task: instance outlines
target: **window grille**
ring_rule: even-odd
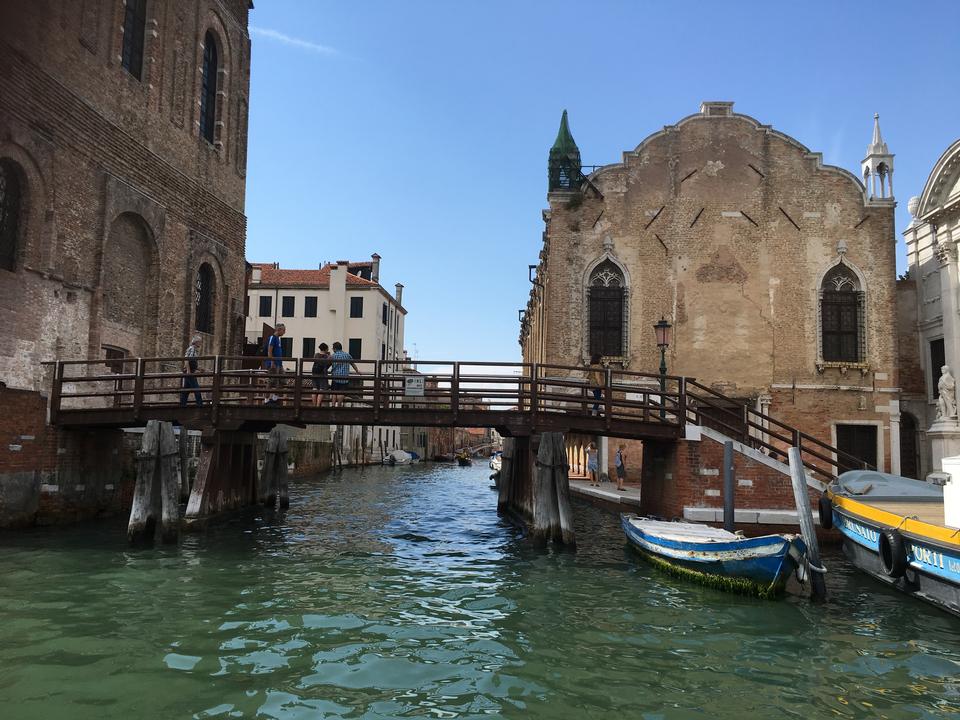
[[[306,296],[304,299],[304,317],[317,317],[318,300],[317,296]]]
[[[202,82],[200,104],[200,133],[209,143],[214,143],[215,137],[214,133],[216,114],[218,59],[215,39],[211,32],[207,32],[204,41],[204,49],[202,65]]]
[[[295,316],[295,296],[283,296],[282,301],[281,316],[287,318],[291,318]]]
[[[15,270],[21,208],[21,188],[18,168],[10,161],[3,159],[0,163],[0,268],[11,271]]]
[[[214,280],[212,270],[208,264],[204,263],[200,267],[197,273],[195,287],[196,319],[196,329],[200,332],[213,333],[213,286]]]
[[[864,294],[861,290],[856,276],[845,265],[841,264],[830,271],[824,279],[821,289],[820,300],[821,346],[823,360],[829,362],[844,362],[859,363],[865,361],[864,304]]]
[[[121,57],[122,67],[138,80],[142,80],[142,72],[146,17],[146,0],[126,0],[122,53]]]
[[[589,306],[589,351],[591,355],[596,354],[604,356],[622,356],[624,352],[625,324],[626,317],[625,308],[626,294],[624,276],[618,267],[608,260],[600,264],[591,275],[588,292]]]

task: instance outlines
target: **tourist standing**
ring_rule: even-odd
[[[282,323],[278,323],[273,334],[269,337],[266,348],[267,359],[264,365],[271,376],[270,385],[275,388],[280,386],[280,377],[283,372],[283,351],[281,339],[285,332],[285,325]],[[274,391],[264,404],[275,404],[279,402],[279,397]]]
[[[315,390],[314,395],[314,403],[315,407],[319,407],[323,405],[324,396],[323,393],[331,388],[328,377],[329,361],[330,355],[328,345],[322,342],[319,346],[319,351],[314,355],[315,360],[312,369],[313,382]]]
[[[197,407],[203,406],[202,396],[196,374],[199,368],[198,359],[202,339],[200,335],[195,335],[190,344],[185,351],[183,369],[184,375],[182,382],[183,391],[180,394],[180,403],[181,407],[187,407],[190,391],[193,390]]]
[[[590,480],[590,485],[599,487],[598,476],[598,452],[596,444],[591,441],[588,446],[587,451],[587,467]]]
[[[334,342],[332,355],[330,356],[331,368],[331,378],[330,385],[333,392],[332,402],[333,406],[341,406],[345,399],[345,395],[350,383],[349,378],[350,366],[357,374],[359,371],[350,354],[343,350],[341,342]]]
[[[624,482],[625,484],[626,472],[625,462],[626,456],[624,451],[625,449],[625,445],[621,444],[618,447],[615,457],[615,466],[617,478],[617,487],[618,491],[625,491]]]

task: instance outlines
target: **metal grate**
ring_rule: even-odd
[[[821,296],[821,315],[822,355],[824,361],[843,362],[863,362],[865,358],[864,307],[864,293],[858,291],[843,290],[839,291],[824,291]]]

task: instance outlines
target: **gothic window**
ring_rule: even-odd
[[[22,192],[19,168],[12,161],[5,159],[0,159],[0,269],[13,271],[15,268],[18,245]]]
[[[196,330],[200,332],[213,333],[214,281],[214,277],[212,269],[209,264],[203,263],[197,273],[195,285],[196,325]]]
[[[624,275],[615,264],[608,260],[600,264],[590,276],[588,291],[589,305],[589,351],[591,355],[598,354],[605,356],[620,356],[624,354],[626,289]]]
[[[202,65],[202,80],[200,104],[200,135],[210,143],[214,143],[215,138],[214,134],[216,114],[218,67],[218,58],[215,38],[209,30],[205,35]]]
[[[121,58],[123,67],[134,77],[138,80],[142,80],[142,72],[146,17],[146,0],[126,0],[125,9],[122,54]]]
[[[864,311],[864,293],[854,272],[844,264],[840,263],[830,270],[824,278],[820,290],[820,308],[822,355],[823,361],[844,362],[863,362],[865,358]]]

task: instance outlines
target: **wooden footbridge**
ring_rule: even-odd
[[[63,360],[55,363],[50,412],[52,424],[67,428],[133,428],[152,420],[169,421],[194,429],[234,432],[265,432],[277,425],[385,425],[431,427],[490,427],[507,437],[527,437],[550,431],[630,439],[669,441],[683,437],[686,424],[705,425],[784,462],[789,447],[800,447],[809,472],[823,479],[832,479],[841,465],[860,467],[862,463],[820,440],[691,379],[607,368],[598,401],[587,381],[586,367],[529,363],[437,361],[355,361],[358,371],[350,370],[348,387],[341,391],[316,388],[312,358],[284,360],[282,370],[263,370],[263,357],[208,356],[199,358],[200,368],[194,375],[199,389],[184,389],[183,358],[129,358],[102,360]]]
[[[497,362],[356,361],[343,387],[330,389],[312,373],[314,359],[283,360],[283,368],[263,370],[263,358],[211,356],[199,358],[200,369],[188,378],[183,372],[183,358],[136,358],[56,361],[50,407],[51,423],[66,430],[112,430],[148,425],[139,459],[138,479],[129,531],[132,537],[151,534],[152,524],[162,517],[164,537],[174,537],[180,523],[170,459],[174,452],[172,424],[203,431],[200,465],[186,505],[187,524],[257,501],[272,505],[279,494],[281,507],[286,500],[286,426],[329,425],[381,425],[432,427],[492,427],[506,438],[498,509],[521,516],[536,535],[572,542],[563,447],[565,434],[646,440],[644,458],[660,481],[677,482],[663,460],[675,462],[688,425],[706,426],[784,463],[790,448],[798,448],[810,476],[829,482],[842,467],[863,467],[863,463],[808,435],[690,378],[605,369],[602,388],[590,387],[586,367]],[[271,432],[266,447],[258,450],[257,433]]]

